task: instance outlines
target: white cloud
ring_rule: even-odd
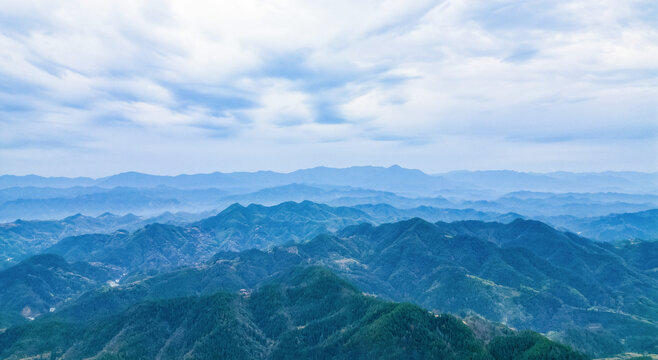
[[[325,2],[273,1],[210,2],[200,1],[147,2],[121,1],[106,3],[83,1],[0,2],[0,121],[1,171],[7,173],[81,174],[100,175],[127,170],[179,173],[183,172],[267,168],[286,170],[301,166],[399,163],[432,171],[484,167],[513,168],[523,170],[601,170],[612,168],[658,171],[658,159],[645,154],[658,148],[658,23],[645,15],[658,12],[652,1],[580,0],[563,3],[545,0],[486,0]],[[56,158],[80,156],[81,149],[89,149],[77,167],[62,168]],[[189,168],[179,170],[179,163],[153,161],[157,153],[186,160]]]

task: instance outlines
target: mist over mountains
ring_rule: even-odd
[[[488,1],[474,0],[348,1],[252,0],[230,1],[84,1],[4,1],[0,13],[0,360],[214,360],[218,359],[409,360],[658,360],[658,0]]]
[[[537,174],[506,171],[454,172],[430,176],[420,171],[393,166],[388,168],[376,167],[357,167],[338,169],[323,167],[296,171],[291,173],[262,172],[246,173],[219,173],[192,175],[159,176],[136,173],[124,173],[104,178],[47,178],[35,176],[0,176],[0,221],[62,218],[78,213],[95,216],[108,212],[123,215],[130,213],[151,217],[166,212],[185,212],[218,211],[233,203],[273,205],[283,202],[310,200],[336,206],[385,203],[400,208],[411,208],[421,206],[505,213],[514,212],[528,216],[547,216],[568,215],[580,217],[604,216],[609,214],[643,211],[658,207],[658,174],[623,172],[589,173],[557,173]]]
[[[455,172],[436,175],[395,167],[315,168],[286,174],[270,172],[166,176],[126,173],[100,179],[0,176],[0,316],[0,355],[12,359],[39,356],[62,358],[182,357],[183,353],[206,359],[216,353],[229,358],[287,358],[287,354],[332,358],[464,358],[500,359],[604,357],[627,353],[658,354],[658,196],[655,173],[577,173]],[[396,353],[398,345],[411,352]]]
[[[152,175],[135,172],[128,172],[96,179],[82,177],[78,178],[4,175],[0,177],[0,188],[21,187],[27,186],[61,188],[81,186],[86,187],[96,186],[105,188],[124,187],[150,187],[163,186],[186,189],[220,188],[234,190],[249,191],[295,183],[357,187],[385,191],[391,191],[416,195],[444,189],[475,189],[505,192],[519,190],[561,192],[607,192],[654,193],[658,192],[658,173],[624,172],[576,173],[565,172],[543,173],[528,173],[505,170],[481,171],[457,171],[430,175],[419,170],[403,168],[396,165],[389,167],[361,166],[345,168],[318,167],[286,173],[269,171],[222,173],[168,176]]]

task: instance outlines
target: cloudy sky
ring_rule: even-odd
[[[283,1],[274,0],[252,1],[8,1],[0,1],[0,173],[102,176],[129,170],[163,174],[266,169],[284,171],[317,166],[386,165],[397,164],[434,173],[458,169],[512,169],[526,171],[588,171],[621,170],[658,171],[658,1],[610,0]]]

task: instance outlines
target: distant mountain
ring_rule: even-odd
[[[239,172],[231,173],[226,173],[216,172],[208,174],[181,175],[173,176],[161,176],[145,174],[134,172],[128,172],[97,179],[98,186],[107,187],[115,187],[119,186],[132,187],[144,187],[148,188],[160,186],[164,186],[185,189],[200,189],[213,188],[230,189],[233,191],[253,191],[261,188],[282,185],[290,182],[281,179],[284,174],[266,171],[258,171],[260,172],[246,173]]]
[[[658,209],[632,213],[612,214],[605,216],[586,218],[580,218],[568,216],[552,217],[546,218],[546,221],[558,227],[568,229],[581,235],[595,240],[608,242],[633,239],[658,240]]]
[[[346,168],[333,168],[321,167],[299,170],[289,173],[279,173],[270,171],[223,173],[169,176],[156,176],[131,172],[120,174],[97,180],[97,186],[108,187],[124,186],[133,187],[144,187],[165,186],[189,189],[212,188],[230,189],[234,191],[253,191],[269,187],[274,187],[296,183],[314,185],[314,184],[359,187],[384,191],[392,191],[415,194],[421,192],[434,191],[452,184],[442,179],[428,175],[418,170],[405,169],[398,166],[392,166],[387,168],[370,166],[359,166]]]
[[[454,187],[460,188],[459,184],[448,181],[441,177],[431,176],[419,170],[402,168],[396,165],[387,168],[371,166],[364,166],[339,169],[334,168],[320,167],[295,171],[289,174],[295,183],[322,184],[342,186],[348,186],[393,192],[405,196],[426,196],[437,192],[442,189]]]
[[[454,172],[438,175],[428,175],[419,170],[405,169],[398,166],[382,167],[363,166],[340,169],[321,167],[285,173],[267,172],[241,173],[221,173],[169,176],[159,176],[130,172],[99,179],[78,180],[74,179],[26,177],[22,184],[19,177],[0,177],[0,221],[60,218],[78,213],[93,216],[106,212],[121,214],[132,213],[142,216],[153,216],[166,211],[195,213],[224,208],[233,203],[274,205],[282,202],[310,200],[336,206],[348,206],[385,203],[400,208],[412,208],[422,206],[459,209],[472,209],[483,212],[515,213],[533,217],[568,215],[582,217],[604,216],[613,213],[635,212],[658,208],[658,175],[637,173],[607,173],[593,174],[564,173],[538,174],[509,171],[479,172]]]
[[[367,204],[386,204],[402,209],[429,207],[478,211],[488,213],[514,213],[534,217],[550,217],[558,215],[568,215],[582,217],[600,216],[615,213],[644,211],[658,207],[658,196],[625,196],[618,194],[578,194],[512,193],[496,199],[456,201],[442,196],[422,197],[409,197],[390,192],[357,188],[320,185],[289,184],[248,193],[232,194],[216,189],[183,190],[174,188],[115,188],[111,190],[94,188],[96,192],[87,193],[76,187],[68,194],[61,188],[57,197],[38,198],[51,195],[30,192],[20,195],[26,197],[8,201],[0,204],[0,221],[60,218],[80,213],[90,216],[96,216],[106,212],[121,214],[133,213],[143,216],[151,217],[166,212],[188,212],[196,213],[225,208],[233,203],[274,205],[282,202],[307,200],[325,203],[334,206],[353,206]],[[15,188],[12,196],[19,196]]]
[[[41,187],[64,188],[80,186],[93,186],[97,181],[91,178],[85,177],[72,178],[64,177],[45,177],[34,175],[17,176],[13,175],[0,175],[0,188],[23,187]]]
[[[394,195],[387,196],[354,197],[352,196],[338,198],[328,201],[328,204],[335,206],[354,206],[364,204],[380,204],[385,203],[400,208],[429,207],[447,207],[449,208],[459,206],[441,196],[433,197],[410,198]]]
[[[346,193],[356,192],[352,188],[344,189],[334,187],[330,188],[314,186],[303,184],[292,183],[292,184],[264,188],[254,192],[243,194],[238,194],[227,196],[224,200],[247,204],[256,203],[264,205],[276,204],[287,201],[293,201],[298,202],[306,200],[322,202],[338,197],[342,196]],[[370,195],[380,193],[372,190],[363,190],[363,193]]]
[[[132,233],[121,231],[111,234],[90,234],[65,238],[53,246],[42,251],[61,255],[69,261],[80,261],[99,262],[123,268],[128,272],[143,272],[156,271],[205,261],[218,251],[238,251],[253,248],[266,249],[280,244],[306,241],[321,233],[333,232],[343,227],[373,220],[361,210],[345,207],[332,207],[306,201],[300,203],[288,202],[270,207],[252,204],[246,207],[235,203],[217,215],[182,227],[173,225],[151,224]]]
[[[39,255],[30,258],[10,268],[0,272],[0,328],[25,321],[53,311],[63,303],[87,291],[104,285],[106,281],[113,280],[122,275],[116,271],[105,267],[95,266],[85,263],[68,263],[62,258],[55,255]]]
[[[547,173],[529,173],[504,170],[496,171],[458,171],[438,174],[448,181],[464,183],[476,188],[493,189],[504,192],[523,190],[552,192],[556,193],[577,192],[608,192],[649,193],[656,194],[658,189],[658,173],[620,172],[580,173],[563,172]]]
[[[573,192],[561,193],[545,192],[523,191],[517,191],[508,193],[500,198],[510,198],[528,200],[551,199],[565,203],[572,203],[581,201],[601,203],[616,203],[637,204],[658,203],[658,195],[648,194],[645,193],[635,194],[608,192]]]
[[[145,187],[166,186],[187,189],[217,188],[228,189],[232,191],[251,191],[296,183],[360,187],[376,190],[415,194],[431,192],[454,185],[447,181],[424,173],[418,170],[405,169],[398,166],[392,166],[387,168],[370,166],[359,166],[341,169],[322,167],[299,170],[289,173],[281,173],[266,171],[252,172],[221,173],[169,176],[157,176],[132,172],[120,174],[96,180],[96,185],[103,187]]]
[[[0,268],[13,264],[54,244],[63,238],[85,234],[110,234],[120,229],[131,232],[149,224],[156,223],[186,227],[188,223],[197,222],[189,225],[190,229],[177,229],[190,241],[199,241],[199,245],[205,243],[207,254],[202,256],[201,260],[219,250],[241,250],[251,248],[265,248],[290,241],[297,242],[308,240],[320,233],[333,232],[345,226],[364,222],[379,223],[402,220],[418,216],[434,220],[474,219],[508,221],[520,216],[515,214],[505,214],[483,213],[468,209],[464,210],[423,207],[408,209],[398,209],[386,204],[370,205],[361,205],[354,207],[332,207],[305,201],[298,204],[288,202],[272,207],[253,205],[246,207],[235,204],[218,215],[208,217],[209,213],[190,214],[186,213],[164,213],[154,218],[144,218],[133,215],[118,216],[107,213],[94,217],[83,216],[79,214],[59,220],[37,221],[26,221],[20,220],[0,225],[0,240],[3,244],[4,263]],[[64,255],[69,252],[62,247],[79,247],[75,239],[68,239],[52,251]],[[81,256],[70,260],[92,260],[97,258]],[[111,239],[107,236],[91,236],[83,238]],[[125,241],[131,241],[122,234],[114,234]],[[104,247],[105,242],[100,241],[97,246]],[[208,243],[212,239],[217,241]]]
[[[361,294],[356,288],[322,268],[310,267],[294,269],[272,279],[252,293],[245,289],[241,296],[226,293],[141,302],[117,314],[94,321],[79,323],[49,321],[45,318],[32,324],[11,328],[0,334],[0,356],[9,359],[48,355],[64,359],[91,358],[116,359],[120,358],[271,359],[297,358],[334,359],[528,359],[536,358],[585,359],[584,356],[534,333],[505,331],[484,343],[461,321],[450,315],[432,314],[414,305],[383,302]]]
[[[281,173],[269,171],[201,174],[169,176],[161,176],[129,172],[98,179],[82,178],[48,178],[31,175],[27,176],[16,176],[8,175],[0,176],[0,189],[19,186],[56,187],[95,186],[108,188],[121,187],[148,188],[162,186],[184,189],[198,189],[217,188],[237,192],[251,192],[265,188],[286,185],[295,183],[312,185],[317,184],[337,186],[347,186],[394,192],[404,196],[434,196],[440,191],[448,189],[464,191],[468,189],[475,190],[491,190],[500,193],[522,190],[556,192],[609,192],[646,193],[658,194],[658,173],[611,172],[597,173],[528,173],[505,170],[501,171],[458,171],[433,175],[427,174],[419,170],[407,169],[397,166],[386,167],[366,166],[357,166],[346,168],[336,168],[320,167],[299,170],[288,173]]]
[[[49,219],[60,218],[78,213],[90,216],[96,216],[108,212],[120,214],[134,213],[144,216],[155,216],[166,211],[186,211],[193,210],[197,212],[226,207],[229,203],[221,199],[228,195],[224,191],[216,189],[194,190],[184,190],[163,187],[155,188],[132,188],[118,187],[112,189],[92,188],[94,192],[82,191],[78,188],[73,188],[69,193],[59,188],[58,197],[53,197],[43,194],[44,198],[38,198],[39,191],[34,194],[5,202],[0,204],[0,221],[12,221],[18,219]],[[14,194],[18,191],[14,189]]]
[[[423,206],[412,208],[400,209],[384,203],[376,204],[364,204],[353,206],[356,208],[363,211],[380,223],[391,222],[410,219],[416,217],[424,219],[433,222],[440,221],[449,222],[465,220],[496,221],[506,223],[518,218],[523,218],[523,216],[513,213],[502,214],[498,213],[476,211],[472,209],[460,209],[440,208],[427,206]]]
[[[177,225],[179,226],[204,219],[213,216],[217,214],[217,210],[210,210],[197,213],[183,212],[177,212],[173,213],[169,211],[167,211],[156,216],[144,219],[142,222],[142,226],[153,223],[157,223],[171,225]]]
[[[521,192],[514,192],[493,200],[464,201],[459,206],[471,208],[482,211],[499,212],[514,212],[533,217],[547,217],[563,215],[582,217],[604,216],[613,213],[637,212],[652,209],[658,207],[658,198],[652,195],[642,196],[619,196],[619,194],[596,194],[580,193],[558,194],[535,193]]]
[[[333,232],[348,225],[373,221],[368,215],[357,209],[346,207],[332,207],[307,201],[301,203],[287,202],[271,207],[253,204],[246,207],[236,204],[229,207],[216,216],[189,225],[192,229],[197,229],[204,234],[209,234],[216,240],[221,243],[221,250],[241,250],[253,248],[263,249],[287,242],[302,242],[322,233]]]
[[[167,212],[152,218],[144,218],[131,214],[120,216],[109,213],[105,213],[95,217],[91,217],[78,214],[59,220],[32,220],[28,221],[20,220],[8,223],[0,224],[0,270],[16,263],[53,245],[63,238],[85,234],[99,233],[101,234],[112,233],[118,230],[134,231],[149,224],[156,223],[171,225],[182,225],[208,217],[211,213],[200,213],[196,214],[184,213],[173,213]]]
[[[89,217],[78,214],[60,220],[36,221],[28,221],[18,220],[10,223],[0,224],[0,269],[17,262],[30,255],[38,252],[54,244],[64,237],[89,233],[112,232],[118,229],[133,229],[143,226],[144,220],[134,215],[118,216],[106,213],[96,217]]]
[[[217,247],[201,238],[196,236],[187,229],[170,225],[152,224],[131,233],[121,230],[111,234],[90,234],[65,238],[43,252],[60,255],[69,261],[97,262],[110,266],[119,267],[125,272],[141,271],[143,272],[158,271],[202,261],[208,257],[207,253],[215,251]]]
[[[294,201],[298,202],[306,200],[317,202],[330,203],[342,199],[349,199],[354,202],[359,203],[369,202],[366,199],[378,198],[399,201],[412,200],[390,192],[344,186],[339,186],[316,184],[312,185],[293,183],[291,184],[265,188],[254,192],[231,195],[224,198],[225,201],[238,202],[244,204],[256,203],[264,205],[276,204],[288,201]]]
[[[13,200],[0,204],[0,220],[31,219],[50,219],[79,213],[94,216],[107,212],[124,213],[161,213],[163,209],[172,209],[177,207],[180,203],[176,198],[169,198],[135,189],[118,188],[112,190],[96,193],[82,195],[70,198],[24,199]]]
[[[290,201],[306,201],[320,202],[335,206],[353,206],[363,204],[374,204],[385,203],[393,206],[405,208],[420,206],[432,206],[443,207],[456,206],[452,202],[440,196],[430,197],[409,197],[401,196],[391,192],[341,186],[323,185],[317,184],[312,186],[303,184],[292,184],[263,189],[252,193],[231,195],[223,198],[223,201],[237,202],[243,204],[257,203],[264,205],[270,205]]]
[[[18,218],[25,220],[34,219],[48,219],[59,218],[79,213],[95,216],[107,212],[123,214],[130,212],[145,216],[153,216],[158,213],[188,211],[205,212],[211,209],[220,209],[234,203],[272,205],[290,201],[300,202],[306,200],[326,203],[336,206],[342,206],[369,203],[387,203],[400,207],[412,207],[420,205],[443,206],[450,206],[454,204],[442,197],[422,198],[409,198],[389,192],[349,187],[322,185],[291,184],[262,189],[255,192],[236,194],[229,194],[225,191],[216,189],[180,189],[167,187],[145,188],[136,188],[118,187],[111,190],[97,187],[60,189],[24,188],[13,188],[0,190],[0,200],[4,196],[5,202],[0,201],[0,220],[12,221]]]
[[[54,187],[21,186],[19,187],[0,188],[0,204],[10,201],[24,199],[39,199],[62,198],[68,198],[102,192],[106,192],[108,189],[92,186],[79,186],[58,188]]]

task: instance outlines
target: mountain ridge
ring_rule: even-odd
[[[201,174],[155,175],[136,172],[127,172],[94,179],[88,178],[42,177],[35,175],[22,176],[6,175],[0,176],[0,189],[21,184],[43,186],[48,183],[61,187],[66,183],[72,186],[82,185],[125,186],[140,184],[139,186],[174,185],[185,188],[215,187],[222,183],[226,187],[241,187],[258,182],[267,186],[283,185],[296,182],[359,186],[365,179],[368,188],[383,190],[392,188],[383,180],[387,177],[404,186],[405,191],[417,192],[412,188],[420,186],[436,190],[448,187],[462,188],[465,183],[473,187],[485,188],[494,186],[503,189],[511,189],[508,185],[515,183],[515,190],[537,190],[558,186],[563,189],[567,186],[580,189],[585,189],[582,185],[583,180],[589,184],[588,190],[593,188],[612,190],[627,187],[637,190],[642,188],[636,186],[638,182],[649,186],[651,192],[658,190],[658,173],[626,172],[573,173],[563,172],[543,173],[521,172],[510,170],[486,171],[456,171],[429,175],[421,170],[404,168],[396,165],[388,167],[368,166],[356,166],[344,168],[317,167],[286,172],[263,171],[253,172],[217,172]],[[538,187],[536,182],[544,182],[544,185]],[[504,174],[505,182],[500,176]],[[341,176],[348,180],[340,180]]]
[[[520,359],[547,356],[578,360],[587,358],[565,346],[553,342],[538,334],[527,332],[499,331],[498,335],[486,342],[477,337],[466,323],[450,315],[431,313],[415,305],[384,302],[362,294],[353,286],[322,267],[297,267],[271,278],[252,293],[240,296],[224,293],[140,302],[115,315],[75,325],[70,323],[44,320],[9,329],[0,334],[0,356],[10,359],[46,354],[66,359],[96,357],[105,359],[124,358],[236,358],[277,359],[292,358],[341,359],[487,359]]]
[[[220,289],[235,291],[254,287],[263,279],[293,266],[315,264],[327,267],[355,284],[365,292],[396,301],[409,301],[440,312],[480,316],[518,328],[530,328],[544,332],[553,332],[565,342],[577,344],[574,339],[585,336],[610,344],[605,350],[595,350],[598,355],[620,352],[623,348],[655,352],[657,345],[650,340],[654,335],[658,337],[658,282],[651,270],[639,266],[642,262],[636,249],[619,249],[556,230],[538,221],[516,220],[509,224],[469,221],[434,224],[418,218],[382,225],[362,224],[345,227],[334,235],[323,234],[303,243],[288,243],[264,250],[226,251],[217,253],[206,263],[147,278],[143,286],[179,296],[187,293],[198,294]],[[80,304],[120,304],[134,296],[152,296],[140,286],[133,288],[128,285],[125,293],[122,286],[112,293],[87,294]],[[54,314],[81,313],[73,309],[63,309]],[[601,330],[589,330],[586,324],[598,324]],[[99,300],[95,297],[119,296],[114,300]]]

